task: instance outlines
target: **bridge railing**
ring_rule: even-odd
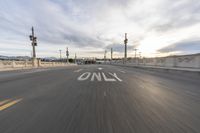
[[[60,66],[75,65],[73,64],[68,64],[64,62],[47,62],[41,61],[37,59],[36,59],[32,61],[12,61],[4,60],[0,60],[0,71],[1,69],[5,69],[20,68],[30,68],[35,67],[33,68],[42,67],[53,67]]]
[[[200,54],[193,54],[195,55],[191,55],[175,56],[164,57],[152,58],[139,58],[127,60],[127,63],[125,64],[129,65],[146,66],[151,66],[164,67],[185,68],[189,68],[200,69]],[[115,64],[121,64],[124,62],[121,60],[117,60],[115,61],[111,61]]]

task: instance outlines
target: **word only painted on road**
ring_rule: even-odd
[[[117,81],[122,82],[122,79],[119,78],[116,73],[110,73],[106,74],[102,72],[92,72],[94,73],[88,72],[87,72],[83,73],[83,74],[79,76],[77,80],[80,81],[84,81],[88,80],[93,81],[102,81],[111,82],[115,82]]]

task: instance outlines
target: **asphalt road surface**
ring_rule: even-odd
[[[173,74],[147,71],[139,69],[105,65],[83,65],[63,68],[27,70],[8,72],[0,72],[0,133],[200,133],[200,76],[184,76]]]

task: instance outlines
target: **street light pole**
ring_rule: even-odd
[[[76,65],[76,62],[77,56],[75,52],[75,57],[74,62]]]
[[[113,48],[111,48],[111,62],[112,64],[113,56]]]
[[[141,58],[141,52],[139,52],[139,55],[138,64],[140,64]]]
[[[61,55],[62,51],[63,50],[59,50],[60,54],[60,62],[62,58],[62,53]]]
[[[136,56],[137,52],[138,49],[134,49],[135,53],[135,61],[136,63],[136,58],[137,54]]]
[[[125,33],[125,38],[124,42],[125,46],[124,57],[124,64],[126,64],[127,58],[127,45],[128,41],[127,37],[127,33]]]
[[[69,57],[68,59],[69,55],[68,46],[66,49],[67,62],[68,64],[69,62]]]
[[[107,51],[105,49],[104,58],[104,63],[106,63],[106,57]]]
[[[139,58],[141,58],[141,52],[139,52]]]

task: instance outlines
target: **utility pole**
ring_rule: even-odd
[[[113,56],[113,48],[111,48],[111,62],[112,64]]]
[[[60,62],[62,58],[62,50],[59,50],[60,54]]]
[[[105,49],[104,58],[104,64],[106,61],[106,57],[107,51]]]
[[[127,58],[127,45],[128,41],[127,37],[127,33],[125,33],[125,38],[124,42],[125,46],[124,57],[124,64],[126,64]]]
[[[35,46],[37,46],[37,37],[35,37],[34,32],[34,28],[32,27],[31,31],[32,29],[32,35],[29,36],[29,38],[30,38],[33,51],[33,59],[37,58],[36,57],[36,53]]]
[[[69,57],[68,59],[69,55],[68,46],[66,49],[67,62],[68,64],[69,62]]]
[[[141,52],[139,52],[139,58],[141,58]]]
[[[135,61],[136,63],[136,58],[137,54],[136,56],[137,52],[138,49],[134,49],[135,53]]]
[[[76,62],[77,56],[75,52],[75,57],[74,62],[76,65]]]
[[[140,64],[141,58],[141,52],[139,52],[139,55],[138,64]]]

